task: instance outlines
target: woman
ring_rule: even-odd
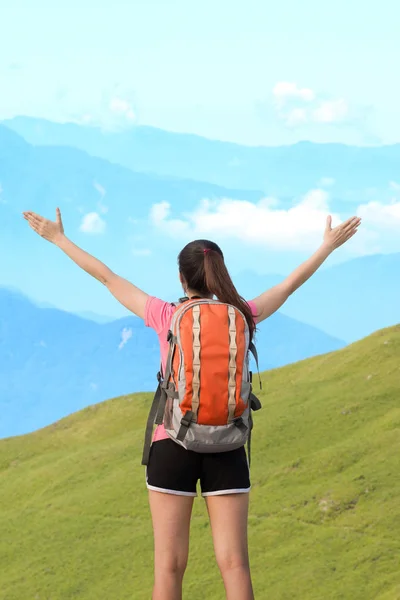
[[[201,454],[187,450],[170,439],[162,424],[155,431],[146,477],[155,541],[155,577],[153,600],[177,600],[182,598],[182,582],[188,558],[190,521],[197,480],[201,482],[202,494],[205,498],[211,525],[216,558],[223,579],[228,600],[250,600],[254,598],[249,565],[247,535],[248,506],[250,485],[249,470],[244,447],[220,454]],[[281,307],[290,295],[315,273],[329,255],[356,233],[362,219],[355,217],[332,229],[330,215],[327,219],[322,245],[317,251],[282,282],[251,301],[245,302],[238,294],[227,271],[221,250],[217,245],[206,240],[197,240],[187,245],[179,255],[179,276],[187,297],[216,297],[239,308],[245,315],[251,330]],[[32,212],[23,212],[24,217],[34,231],[63,250],[76,264],[105,285],[121,304],[146,321],[146,325],[153,328],[159,336],[162,359],[164,366],[167,353],[167,334],[174,309],[171,304],[150,296],[123,278],[115,274],[104,264],[78,247],[65,236],[60,211],[57,207],[55,223]]]

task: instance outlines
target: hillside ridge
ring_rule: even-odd
[[[255,415],[251,476],[252,486],[249,520],[250,555],[256,597],[280,600],[296,597],[306,600],[334,600],[340,597],[353,600],[396,600],[400,582],[398,559],[400,551],[400,408],[398,402],[400,374],[400,324],[376,333],[343,349],[263,373],[262,410]],[[33,598],[96,600],[148,600],[151,591],[153,542],[141,456],[145,422],[152,394],[135,394],[111,399],[84,409],[30,434],[0,440],[0,561],[0,597],[5,600],[29,600]],[[220,600],[224,592],[213,558],[211,535],[204,503],[198,498],[194,507],[191,529],[192,543],[183,594],[197,600]]]

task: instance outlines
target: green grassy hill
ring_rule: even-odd
[[[338,352],[308,360],[264,374],[263,410],[256,414],[253,446],[250,539],[252,570],[257,600],[290,600],[391,600],[400,599],[400,325],[377,333]],[[88,408],[32,434],[0,441],[0,600],[101,600],[150,599],[152,575],[152,535],[143,470],[140,464],[143,432],[151,395],[139,394],[111,400]],[[183,598],[220,600],[225,596],[213,558],[211,537],[203,499],[197,499],[193,516],[191,551]]]

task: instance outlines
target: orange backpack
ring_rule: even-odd
[[[169,349],[164,377],[158,373],[159,384],[148,418],[142,464],[148,464],[153,425],[163,423],[170,438],[187,449],[203,453],[223,452],[236,449],[248,442],[248,459],[250,465],[250,438],[253,425],[251,411],[261,409],[261,404],[252,392],[252,375],[249,369],[249,352],[253,353],[258,366],[258,359],[255,347],[250,341],[249,328],[244,314],[234,306],[210,299],[192,299],[180,303],[174,313],[168,335]]]

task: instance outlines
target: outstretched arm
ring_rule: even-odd
[[[24,217],[28,222],[32,229],[37,232],[40,236],[55,244],[81,268],[105,285],[108,289],[119,302],[138,316],[144,318],[145,312],[145,308],[148,295],[140,289],[125,279],[119,276],[112,271],[103,263],[79,247],[65,236],[60,211],[57,207],[56,214],[56,221],[53,222],[33,212],[29,211],[23,213]]]
[[[348,240],[356,233],[361,221],[361,218],[353,217],[333,229],[331,226],[332,220],[330,215],[327,220],[323,243],[320,247],[313,255],[290,274],[284,281],[270,289],[254,299],[258,315],[257,322],[262,321],[278,310],[286,301],[290,295],[294,292],[312,276],[334,250],[343,244]]]

